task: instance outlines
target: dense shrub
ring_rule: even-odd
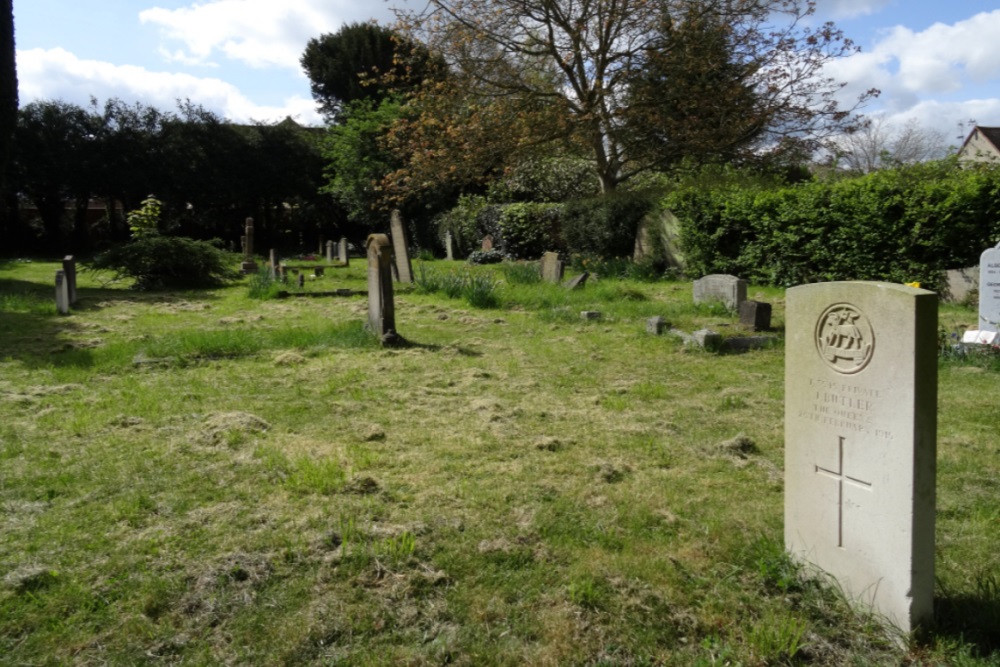
[[[958,169],[952,159],[872,173],[863,177],[831,182],[813,182],[777,188],[726,186],[713,189],[682,187],[667,195],[662,204],[681,218],[681,238],[691,274],[730,273],[764,284],[790,285],[829,280],[885,280],[895,282],[918,281],[932,289],[939,287],[942,270],[976,264],[983,248],[994,245],[1000,236],[1000,169]]]
[[[505,253],[495,248],[490,250],[477,250],[469,254],[467,261],[471,264],[498,264],[509,258]]]
[[[238,277],[232,257],[209,243],[182,237],[149,235],[111,249],[95,257],[89,264],[90,269],[113,271],[116,277],[127,277],[135,279],[135,288],[143,290],[178,288],[199,288],[220,286]]]
[[[589,199],[575,201],[565,205],[562,223],[562,237],[569,252],[600,257],[630,257],[634,251],[636,234],[643,217],[653,209],[654,200],[646,194],[633,192],[620,192]]]

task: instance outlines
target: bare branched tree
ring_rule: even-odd
[[[948,153],[947,137],[944,132],[925,127],[914,117],[901,124],[893,124],[886,114],[878,114],[869,118],[867,123],[853,132],[837,138],[832,142],[832,151],[839,164],[854,172],[867,173],[883,168],[920,162],[943,157]]]

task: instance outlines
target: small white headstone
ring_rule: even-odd
[[[848,597],[861,602],[907,633],[933,617],[937,385],[937,296],[932,292],[899,285],[859,282],[838,282],[795,287],[786,292],[785,443],[785,543],[794,558],[813,565],[835,578]]]
[[[979,314],[979,329],[985,331],[1000,332],[1000,243],[996,248],[988,249],[982,253],[980,261]]]
[[[999,333],[992,331],[969,330],[964,332],[962,342],[966,344],[970,344],[993,345],[1000,337]]]

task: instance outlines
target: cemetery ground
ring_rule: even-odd
[[[80,301],[68,317],[55,314],[52,262],[0,262],[0,664],[167,664],[770,665],[1000,665],[1000,400],[1000,366],[990,357],[947,357],[940,360],[935,627],[903,647],[871,617],[817,579],[802,578],[783,550],[783,290],[751,286],[748,297],[772,303],[778,345],[741,354],[713,353],[646,332],[645,321],[656,314],[687,333],[705,327],[736,336],[738,318],[717,306],[693,305],[690,282],[591,281],[580,291],[542,283],[499,286],[495,308],[478,308],[441,293],[396,285],[396,323],[407,344],[385,349],[363,331],[365,296],[249,299],[247,282],[216,290],[147,294],[80,272]],[[306,283],[305,290],[366,289],[363,260]],[[976,312],[964,306],[942,305],[939,318],[946,333],[975,324]],[[438,278],[466,270],[460,263],[427,262]],[[496,267],[482,267],[477,275],[503,277]],[[580,320],[584,310],[602,312],[600,320]]]

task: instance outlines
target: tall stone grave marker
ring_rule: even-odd
[[[326,243],[326,260],[329,264],[333,262],[333,255],[334,241],[329,239]]]
[[[368,266],[368,328],[384,342],[392,341],[396,337],[395,330],[392,278],[392,250],[388,236],[381,234],[371,234],[367,239],[366,243]]]
[[[398,210],[393,210],[390,219],[390,229],[398,278],[400,282],[407,283],[414,283],[411,263],[408,251],[408,242],[401,214]]]
[[[864,604],[907,633],[933,619],[937,379],[937,294],[905,286],[868,282],[835,282],[795,287],[786,292],[785,437],[785,545],[794,558],[832,575],[849,597]]]
[[[276,251],[272,248],[269,252],[269,261],[268,265],[269,273],[271,280],[275,280],[277,276],[277,266]]]
[[[253,258],[253,245],[254,225],[252,217],[247,217],[245,223],[245,238],[243,252],[244,255],[241,270],[244,274],[254,273],[258,270]]]
[[[747,281],[732,275],[722,274],[712,274],[694,281],[693,290],[693,299],[696,304],[717,301],[721,301],[728,310],[739,311],[741,305],[747,298]]]
[[[452,233],[450,231],[446,231],[445,239],[446,259],[450,261],[454,259],[453,252],[453,242]]]
[[[543,254],[541,262],[541,272],[543,280],[553,283],[560,283],[562,279],[564,270],[563,262],[559,258],[558,252],[547,252]]]
[[[994,332],[1000,331],[1000,243],[994,248],[988,249],[982,253],[980,261],[979,314],[978,330]]]
[[[345,266],[349,265],[348,247],[348,243],[346,237],[342,237],[338,244],[338,256],[339,262]]]
[[[63,269],[67,283],[68,291],[68,299],[70,305],[77,303],[77,290],[76,267],[75,258],[71,255],[66,255],[62,261]]]
[[[68,286],[64,270],[57,270],[55,276],[55,291],[57,311],[61,314],[68,314],[70,304]]]

